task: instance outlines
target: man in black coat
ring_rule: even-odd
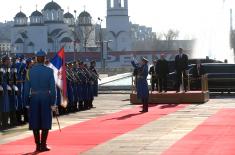
[[[149,72],[150,76],[151,74],[151,86],[153,92],[155,90],[155,86],[157,91],[158,87],[158,81],[156,72],[157,68],[157,60],[155,60],[157,59],[153,60],[153,65],[150,67]]]
[[[183,49],[181,48],[179,48],[179,53],[180,54],[176,55],[175,60],[175,64],[176,78],[177,82],[176,80],[176,92],[179,92],[180,90],[180,86],[182,83],[183,80],[183,86],[186,93],[187,89],[187,76],[186,71],[188,68],[188,57],[187,55],[183,53]]]
[[[161,57],[159,61],[158,59],[157,66],[157,73],[159,81],[158,81],[159,83],[160,91],[161,93],[164,89],[165,92],[167,92],[167,76],[169,72],[169,69],[167,60],[165,58],[164,54],[161,54]]]
[[[201,64],[200,60],[197,60],[197,62],[195,66],[193,66],[192,71],[192,85],[191,89],[196,90],[201,90],[201,79],[202,75],[206,74],[205,73],[204,69]]]

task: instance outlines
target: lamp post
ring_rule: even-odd
[[[103,55],[104,57],[103,53],[104,49],[103,51],[103,39],[102,30],[102,26],[101,28],[102,22],[103,20],[99,17],[98,16],[98,21],[100,21],[100,31],[99,36],[100,50],[100,57],[101,67],[104,72],[104,60]]]
[[[106,66],[106,61],[105,61],[107,58],[109,46],[109,43],[113,42],[113,40],[107,40],[109,41],[103,40],[103,45],[105,45],[105,53],[104,51],[104,47],[103,50],[103,69],[105,72]]]
[[[74,21],[74,55],[73,53],[74,60],[75,62],[76,57],[75,59],[76,55],[75,57],[76,51],[76,43],[77,39],[76,28],[76,15],[77,11],[75,9],[74,11],[75,18]]]

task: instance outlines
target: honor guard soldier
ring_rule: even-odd
[[[74,77],[69,77],[67,74],[67,91],[68,101],[67,112],[71,112],[73,111],[74,99],[74,81],[75,81]],[[69,62],[67,68],[67,73],[69,73],[69,75],[73,75],[73,62]]]
[[[17,70],[17,82],[18,92],[17,96],[18,104],[16,113],[17,121],[19,124],[23,124],[22,118],[24,106],[23,95],[24,83],[25,79],[26,71],[25,69],[26,65],[23,61],[24,57],[24,55],[17,55],[16,58],[17,56],[17,61],[15,65]]]
[[[30,69],[32,68],[33,64],[32,60],[33,59],[29,58],[27,59],[26,60],[26,69],[25,67],[26,76],[28,75],[30,74],[28,74]],[[23,111],[24,121],[22,122],[27,123],[28,121],[28,110],[26,106],[27,105],[29,105],[29,103],[25,103],[24,106]],[[28,102],[28,100],[27,100],[23,102]]]
[[[34,131],[33,132],[36,145],[36,152],[41,152],[50,150],[47,146],[47,140],[48,132],[51,128],[52,124],[52,110],[54,111],[56,107],[55,104],[56,90],[54,77],[53,72],[53,70],[49,68],[44,65],[46,53],[41,50],[36,53],[37,64],[33,65],[33,66],[29,71],[26,77],[25,87],[24,92],[24,99],[26,100],[30,100],[29,105],[29,129]],[[40,133],[40,129],[41,131],[41,136]]]
[[[14,59],[13,58],[12,64],[10,69],[9,80],[9,86],[11,87],[11,91],[9,91],[9,95],[10,109],[10,125],[13,126],[17,125],[18,124],[16,118],[16,112],[18,105],[18,101],[17,96],[19,91],[17,85],[16,87],[17,81],[16,83],[17,79],[16,74],[17,74],[17,70],[16,68]]]
[[[4,56],[2,60],[2,65],[0,71],[1,69],[1,85],[3,90],[2,93],[0,108],[1,110],[1,128],[3,129],[5,129],[11,126],[8,124],[9,118],[10,107],[9,94],[12,90],[10,86],[9,85],[10,64],[10,58],[8,56]]]
[[[90,64],[90,68],[89,69],[91,72],[93,76],[92,83],[93,96],[96,97],[98,96],[98,82],[99,76],[97,72],[95,66],[96,68],[96,61],[91,61]],[[93,100],[91,100],[90,107],[93,108],[94,108],[93,104]]]
[[[142,61],[138,64],[137,64],[133,61],[131,62],[133,66],[133,67],[137,69],[137,79],[136,83],[137,93],[137,97],[142,100],[143,106],[143,110],[139,112],[148,112],[148,100],[149,94],[147,78],[148,74],[148,60],[146,58],[142,58]]]
[[[93,89],[92,84],[93,86],[93,81],[94,77],[92,73],[89,69],[86,63],[84,66],[84,71],[86,75],[87,79],[87,84],[86,84],[87,86],[86,99],[85,101],[86,109],[88,109],[92,108],[92,101],[94,100]]]
[[[83,70],[84,66],[83,62],[81,60],[79,63],[79,67],[77,68],[77,72],[79,79],[80,77],[80,82],[78,84],[78,92],[79,102],[79,106],[78,104],[79,111],[84,110],[85,110],[85,104],[84,106],[85,102],[84,104],[86,90],[85,85],[86,87],[86,79],[87,79],[85,74]]]

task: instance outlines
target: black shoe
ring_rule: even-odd
[[[40,150],[40,152],[43,152],[50,151],[50,150],[49,146],[48,148],[46,144],[42,144]]]
[[[141,111],[138,112],[144,113],[149,111],[147,110],[143,110]]]
[[[40,144],[36,144],[36,148],[35,152],[40,152],[41,150],[41,145]]]

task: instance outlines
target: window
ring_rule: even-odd
[[[114,8],[114,0],[109,0],[111,1],[110,6],[112,8]]]

